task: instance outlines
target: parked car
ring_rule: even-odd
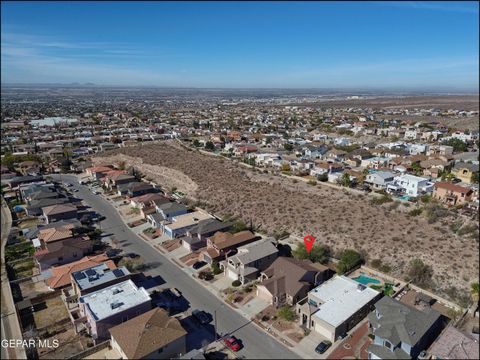
[[[233,351],[238,351],[241,349],[241,345],[238,339],[234,336],[229,336],[231,337],[228,337],[223,340],[226,346]]]
[[[202,325],[205,324],[207,324],[212,320],[210,315],[203,311],[195,309],[195,310],[192,311],[192,316],[196,318]]]
[[[315,352],[319,354],[323,354],[332,344],[330,341],[326,341],[326,340],[318,344],[316,348],[315,347]]]
[[[197,270],[201,268],[207,264],[205,261],[198,261],[196,262],[192,265],[193,269]]]
[[[78,192],[80,190],[76,189],[73,189],[73,192]]]

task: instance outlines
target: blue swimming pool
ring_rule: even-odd
[[[398,197],[402,200],[408,201],[410,198],[411,197],[407,195],[403,195],[403,196]]]
[[[359,276],[352,279],[360,283],[365,285],[372,284],[379,284],[380,282],[379,280],[370,277],[362,274],[362,275]]]

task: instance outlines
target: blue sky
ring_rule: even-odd
[[[51,83],[90,82],[101,85],[141,85],[195,87],[322,88],[377,88],[479,90],[479,2],[355,2],[199,2],[23,2],[1,2],[1,74],[3,83]]]

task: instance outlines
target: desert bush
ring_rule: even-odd
[[[390,202],[394,201],[393,200],[390,195],[383,195],[380,197],[375,197],[371,200],[371,204],[376,205],[381,205]]]
[[[420,208],[415,208],[417,209],[413,209],[407,213],[410,214],[408,215],[415,217],[413,216],[418,216],[424,211]]]
[[[237,287],[241,285],[241,282],[238,280],[234,280],[231,285],[234,287]]]
[[[310,253],[308,253],[304,244],[299,244],[296,248],[292,253],[293,257],[297,259],[308,259],[314,262],[318,262],[323,264],[327,263],[331,254],[331,250],[329,246],[323,245],[313,245],[311,249]]]
[[[317,185],[317,181],[313,180],[309,180],[307,184],[310,185],[314,186]]]
[[[337,265],[337,271],[341,274],[345,273],[357,266],[361,264],[364,260],[361,254],[356,251],[351,249],[347,249],[342,252],[339,263]]]
[[[288,321],[293,321],[295,318],[295,312],[292,307],[288,306],[284,305],[286,306],[282,306],[277,312],[277,316],[282,319]]]
[[[214,277],[213,273],[208,271],[201,271],[198,276],[199,278],[199,279],[207,281],[212,280]]]
[[[421,259],[416,258],[411,260],[408,272],[408,280],[413,282],[414,284],[427,289],[432,287],[432,280],[433,272],[432,268],[428,265],[424,264]]]

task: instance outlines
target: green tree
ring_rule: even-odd
[[[471,180],[473,183],[477,183],[478,185],[479,181],[479,172],[477,171],[478,172],[473,172],[472,177],[471,175]]]
[[[291,321],[295,320],[296,315],[295,312],[292,307],[285,305],[286,306],[282,306],[277,312],[277,316],[282,319],[287,321]]]
[[[340,184],[345,187],[349,187],[351,186],[351,182],[350,175],[348,173],[344,173],[340,179]]]
[[[292,151],[294,147],[293,146],[292,144],[286,143],[284,145],[284,149],[287,151]]]
[[[411,260],[408,272],[408,279],[418,286],[425,288],[430,288],[432,284],[433,271],[431,267],[423,263],[421,259],[416,258]]]
[[[331,255],[331,249],[326,245],[314,244],[311,249],[310,253],[307,252],[306,248],[303,244],[299,244],[293,252],[292,255],[297,259],[307,259],[313,262],[318,262],[324,264],[328,262]]]
[[[423,170],[418,162],[413,162],[415,163],[412,163],[411,167],[414,173],[417,175],[421,174],[423,171]]]
[[[459,139],[455,139],[453,138],[443,142],[444,145],[452,146],[455,152],[466,152],[468,149],[468,147],[466,143]]]
[[[214,142],[208,141],[207,141],[205,145],[205,149],[209,151],[213,151],[215,148],[214,144],[212,143]]]
[[[216,275],[222,273],[222,270],[221,270],[218,262],[217,261],[213,261],[211,266],[213,274]]]
[[[192,144],[193,144],[194,147],[200,147],[200,141],[199,143],[198,139],[194,139]]]
[[[341,255],[340,260],[337,265],[337,271],[341,274],[345,273],[357,266],[361,264],[364,260],[361,254],[352,249],[348,249],[343,251]]]

